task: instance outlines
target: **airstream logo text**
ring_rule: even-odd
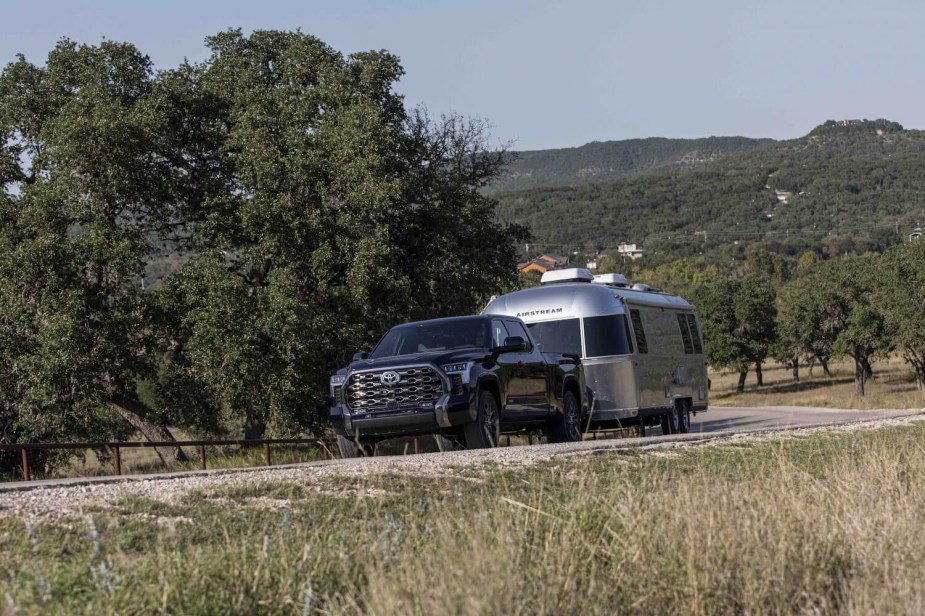
[[[519,313],[516,316],[520,318],[526,317],[547,315],[558,314],[563,312],[563,308],[553,308],[549,309],[544,309],[532,311],[527,311]]]

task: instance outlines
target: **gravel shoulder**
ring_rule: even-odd
[[[15,516],[48,521],[82,516],[87,509],[107,508],[120,499],[131,497],[151,499],[169,504],[179,503],[192,492],[264,484],[293,483],[318,491],[321,485],[333,479],[395,474],[431,477],[468,477],[501,469],[530,466],[567,456],[593,455],[629,449],[655,454],[691,447],[704,447],[749,444],[828,431],[846,432],[901,425],[925,420],[925,409],[873,419],[827,423],[818,425],[718,431],[706,433],[626,439],[588,440],[577,443],[505,447],[494,449],[328,461],[266,468],[232,469],[171,474],[11,483],[0,486],[0,517]]]

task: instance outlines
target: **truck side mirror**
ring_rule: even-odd
[[[527,346],[526,340],[519,336],[512,336],[505,338],[504,345],[493,348],[493,354],[497,355],[516,352],[522,352],[526,350]]]
[[[359,361],[367,359],[369,355],[368,352],[362,351],[355,353],[352,358],[352,361]]]

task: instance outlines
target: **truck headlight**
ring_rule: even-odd
[[[470,375],[471,368],[473,364],[472,362],[461,362],[459,363],[449,364],[441,366],[442,370],[448,375],[459,375],[460,379],[463,384],[468,384]]]
[[[335,374],[330,377],[330,390],[334,405],[339,406],[343,404],[343,391],[342,387],[346,379],[346,375],[342,374]]]

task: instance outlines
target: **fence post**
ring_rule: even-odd
[[[270,466],[271,462],[270,443],[264,442],[263,446],[264,454],[264,458],[266,466]]]
[[[24,481],[30,481],[30,473],[29,469],[27,449],[25,447],[21,449],[22,459],[22,465],[23,477]]]
[[[199,448],[200,462],[200,466],[202,470],[206,470],[207,466],[205,445],[200,444]]]
[[[122,473],[121,456],[120,447],[114,445],[113,450],[114,458],[116,475],[121,475]]]

